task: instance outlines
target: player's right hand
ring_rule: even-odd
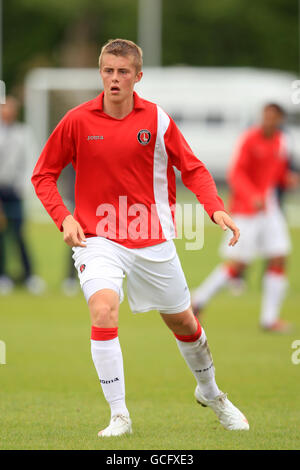
[[[76,221],[72,215],[68,215],[64,220],[62,223],[63,230],[64,236],[64,241],[68,246],[73,247],[86,247],[86,241],[84,233],[82,228],[80,224]]]
[[[298,188],[300,184],[300,175],[298,172],[292,171],[288,171],[286,178],[286,182],[288,189],[292,190]]]

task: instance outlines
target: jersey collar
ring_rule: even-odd
[[[140,98],[138,94],[134,91],[133,93],[134,99],[134,109],[144,109],[145,107],[144,100],[141,98]],[[104,90],[98,97],[98,98],[96,101],[96,105],[98,110],[103,111],[103,106]]]

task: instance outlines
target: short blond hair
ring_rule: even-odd
[[[125,57],[131,55],[133,56],[134,62],[137,72],[141,71],[143,64],[143,53],[141,48],[136,44],[132,41],[124,39],[118,39],[114,39],[110,40],[102,47],[101,52],[99,58],[99,68],[101,68],[101,64],[103,55],[107,53],[108,54],[112,54],[116,56],[120,56]]]

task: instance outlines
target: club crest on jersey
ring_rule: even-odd
[[[80,271],[81,273],[85,270],[86,266],[87,265],[83,264],[80,266]]]
[[[147,129],[143,129],[139,131],[137,137],[138,140],[141,145],[147,145],[150,141],[151,137],[151,133]]]

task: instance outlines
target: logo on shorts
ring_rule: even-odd
[[[80,271],[81,273],[85,270],[86,266],[87,265],[83,264],[80,266]]]
[[[137,137],[138,140],[141,145],[146,145],[150,142],[151,136],[151,135],[150,131],[146,130],[147,129],[143,129],[139,131]]]

